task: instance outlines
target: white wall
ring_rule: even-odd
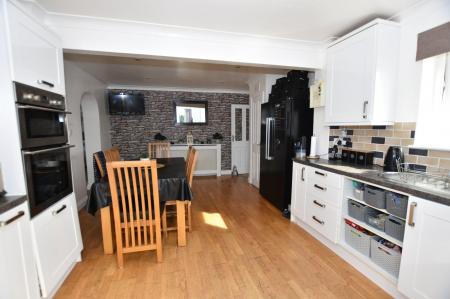
[[[85,171],[84,157],[82,135],[81,117],[80,110],[82,97],[87,93],[93,96],[98,102],[98,106],[101,116],[100,121],[102,138],[101,145],[104,148],[110,147],[109,122],[106,111],[106,102],[104,95],[106,85],[71,62],[65,61],[64,66],[65,72],[67,110],[73,113],[68,115],[69,143],[76,146],[71,149],[72,170],[74,190],[77,201],[79,207],[83,206],[87,199],[87,189],[88,189]],[[87,168],[92,167],[92,157],[87,162]],[[90,124],[88,119],[87,127],[99,124]]]

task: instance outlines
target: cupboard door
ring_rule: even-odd
[[[35,269],[35,265],[32,247],[32,241],[30,229],[30,221],[27,201],[17,207],[0,215],[0,298],[5,298],[18,299],[27,298],[31,299],[40,298],[39,290],[38,277]]]
[[[74,195],[71,194],[34,218],[32,222],[32,226],[34,234],[34,240],[37,252],[38,268],[41,283],[42,291],[44,297],[50,296],[66,273],[70,268],[81,251],[82,247],[82,243],[79,228],[78,214],[76,207]]]
[[[294,162],[293,169],[292,184],[291,207],[291,211],[292,215],[298,218],[303,221],[305,221],[306,197],[306,177],[307,175],[306,166],[302,165],[298,163]]]
[[[25,14],[14,5],[8,2],[7,10],[9,30],[8,34],[10,49],[12,73],[13,80],[19,82],[36,87],[61,94],[64,94],[64,81],[62,51],[58,38],[39,24]]]
[[[375,71],[375,33],[375,28],[371,27],[329,48],[327,52],[327,62],[326,71],[327,75],[326,110],[326,121],[329,123],[362,123],[370,121],[370,116],[372,93],[372,89]]]
[[[449,235],[450,229],[450,207],[418,198],[410,197],[409,202],[409,209],[407,217],[408,221],[406,227],[398,287],[401,292],[411,299],[433,298],[434,299],[450,299],[450,239]]]

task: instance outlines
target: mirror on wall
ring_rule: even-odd
[[[208,110],[208,106],[206,101],[194,101],[182,100],[174,101],[174,117],[176,125],[196,125],[207,124],[208,117],[207,116]]]

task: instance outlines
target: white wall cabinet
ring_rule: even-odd
[[[65,93],[63,62],[62,51],[59,38],[54,34],[30,17],[15,4],[5,0],[7,7],[8,33],[8,39],[12,77],[14,81],[61,94]]]
[[[293,163],[292,187],[291,196],[291,213],[292,217],[296,217],[304,222],[306,218],[306,192],[307,184],[306,186],[307,166],[297,163]]]
[[[450,298],[450,239],[449,235],[450,229],[450,206],[447,206],[418,198],[410,197],[409,204],[409,209],[407,217],[408,221],[405,231],[405,235],[403,244],[404,248],[401,264],[398,287],[401,292],[411,299],[423,299],[427,298],[440,299],[445,299]]]
[[[30,298],[28,299],[40,298],[39,290],[38,277],[36,271],[32,248],[30,225],[30,220],[27,201],[20,205],[0,215],[0,298],[8,298],[15,299]]]
[[[397,70],[397,61],[399,46],[399,26],[395,23],[378,19],[350,33],[332,44],[327,50],[326,75],[326,91],[325,120],[328,125],[355,125],[362,124],[381,125],[392,124],[394,120],[395,98]]]
[[[38,271],[43,297],[51,297],[62,282],[75,263],[80,260],[80,253],[83,248],[79,224],[77,207],[74,194],[72,193],[43,212],[32,219],[32,223],[33,241],[35,245]]]

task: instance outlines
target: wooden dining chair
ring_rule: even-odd
[[[186,177],[188,181],[189,187],[192,188],[193,176],[198,156],[198,152],[194,147],[190,147],[188,154],[188,159],[186,162],[187,165],[186,170]],[[177,226],[173,226],[169,227],[167,224],[167,216],[175,216],[177,211],[170,211],[168,207],[176,206],[176,200],[166,201],[166,206],[163,212],[162,219],[162,224],[163,228],[164,236],[167,237],[168,231],[172,231],[177,230]],[[184,201],[187,217],[188,223],[187,228],[190,233],[192,230],[192,225],[191,204],[191,200],[186,200],[188,201]]]
[[[170,158],[170,142],[152,142],[148,144],[148,154],[150,159],[161,158]]]
[[[105,174],[104,163],[103,165],[101,159],[100,154],[103,152],[98,152],[93,154],[95,164],[94,169],[94,173],[96,172],[95,168],[97,168],[98,172],[98,173],[102,179],[104,177],[106,173]]]
[[[156,250],[157,259],[158,263],[162,261],[162,252],[160,207],[158,181],[156,163],[155,159],[145,161],[116,161],[107,163],[107,171],[111,192],[114,220],[116,241],[117,261],[119,268],[123,268],[123,254],[143,251]]]
[[[113,147],[109,149],[104,151],[105,158],[106,162],[120,161],[121,159],[120,152],[118,147]]]

